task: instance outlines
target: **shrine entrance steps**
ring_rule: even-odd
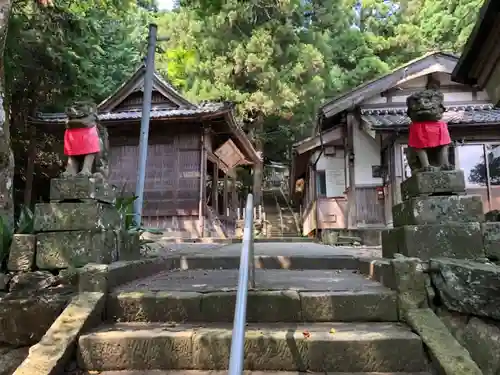
[[[327,372],[339,375],[428,374],[429,368],[421,339],[406,326],[398,322],[397,302],[395,293],[376,282],[367,279],[358,272],[357,254],[349,255],[348,250],[315,244],[300,244],[306,247],[299,251],[294,244],[263,244],[256,244],[256,289],[249,291],[247,309],[247,323],[244,366],[249,375],[290,375],[302,372],[323,374]],[[106,323],[81,336],[78,343],[78,359],[80,368],[90,374],[113,375],[227,375],[238,273],[234,244],[199,255],[193,250],[176,252],[170,255],[180,257],[179,269],[171,270],[124,285],[112,291],[107,300]]]

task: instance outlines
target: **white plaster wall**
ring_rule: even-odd
[[[372,166],[379,165],[381,164],[381,150],[379,141],[372,138],[364,131],[355,126],[353,134],[354,140],[355,168],[354,166],[355,178],[355,185],[382,185],[382,178],[372,178]]]
[[[336,151],[335,156],[326,156],[322,154],[317,164],[317,170],[320,171],[325,170],[326,188],[326,197],[329,198],[345,196],[346,184],[348,173],[345,168],[345,153],[343,149],[337,148]],[[319,154],[319,151],[312,155],[311,161],[315,162]]]

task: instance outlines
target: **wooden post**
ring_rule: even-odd
[[[199,207],[199,213],[200,233],[202,238],[205,237],[205,201],[206,197],[207,163],[207,149],[206,145],[208,141],[208,129],[203,129],[201,136],[201,149],[200,172],[200,184]]]
[[[220,214],[219,213],[218,202],[218,189],[219,173],[218,162],[213,164],[213,169],[212,190],[212,198],[213,210],[216,215]]]
[[[231,200],[233,212],[233,216],[234,215],[236,214],[236,210],[239,210],[239,204],[237,195],[236,178],[233,178],[231,182]],[[237,216],[238,220],[239,218],[239,214]]]
[[[347,227],[348,229],[357,227],[357,210],[356,199],[355,176],[355,161],[354,138],[356,135],[356,128],[357,124],[354,113],[350,112],[347,116],[347,154],[349,177],[348,205]]]
[[[228,216],[228,177],[227,172],[224,176],[223,184],[224,188],[223,197],[223,216]]]

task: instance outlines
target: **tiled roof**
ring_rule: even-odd
[[[476,105],[472,106],[448,106],[442,120],[452,125],[459,124],[468,124],[472,125],[500,123],[500,108],[496,108],[492,105]],[[410,120],[406,113],[406,108],[398,108],[394,109],[365,109],[361,110],[361,118],[374,129],[406,127],[410,124]]]
[[[200,105],[193,109],[155,109],[151,110],[151,118],[156,119],[178,117],[188,117],[198,115],[214,113],[229,108],[227,103],[219,103],[207,102]],[[142,115],[142,110],[129,110],[127,111],[118,111],[98,114],[99,120],[127,120],[140,119]],[[63,113],[56,113],[48,114],[40,113],[36,115],[35,120],[46,122],[66,122],[66,115]]]

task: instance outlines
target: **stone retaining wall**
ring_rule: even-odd
[[[359,259],[361,272],[371,278],[398,292],[398,300],[399,318],[410,325],[420,335],[427,346],[436,366],[446,375],[496,375],[500,373],[500,314],[498,307],[500,300],[500,267],[486,260],[477,261],[437,258],[425,261],[396,254],[394,259]]]

